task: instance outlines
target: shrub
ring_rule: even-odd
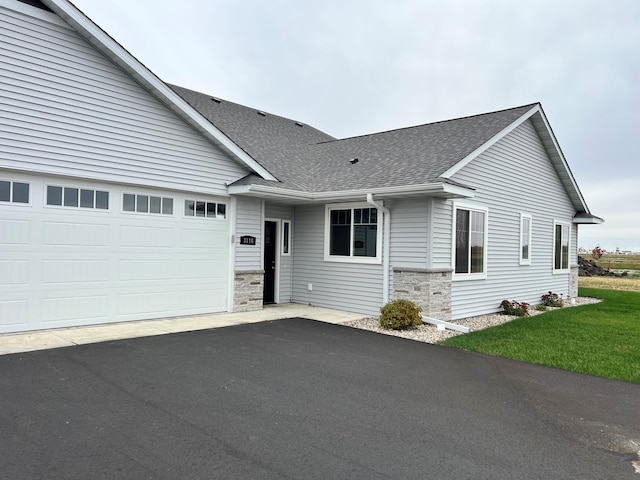
[[[528,303],[515,301],[503,300],[499,306],[503,309],[503,313],[507,315],[522,316],[529,316],[529,309],[530,305]]]
[[[549,291],[549,292],[541,296],[542,304],[548,307],[563,307],[563,302],[559,295],[553,292]]]
[[[549,308],[545,305],[543,304],[539,304],[534,307],[534,309],[537,311],[545,311]]]
[[[387,329],[402,330],[416,327],[422,325],[422,319],[420,314],[422,309],[409,300],[400,299],[389,302],[380,309],[380,326]]]

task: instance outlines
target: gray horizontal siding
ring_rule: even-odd
[[[373,315],[378,314],[382,301],[382,265],[324,262],[324,214],[325,210],[323,206],[296,207],[293,248],[295,259],[293,273],[293,302],[301,303]],[[314,286],[311,292],[306,288],[310,282]]]
[[[391,249],[390,258],[392,267],[427,268],[428,240],[428,200],[424,198],[419,199],[406,199],[394,202],[391,209]]]
[[[452,264],[451,258],[452,252],[452,223],[453,219],[451,202],[443,199],[435,198],[431,201],[432,215],[432,221],[431,248],[432,256],[431,260],[433,268],[450,268]]]
[[[214,194],[226,194],[225,183],[233,181],[246,174],[246,170],[233,161],[144,89],[124,72],[59,20],[50,22],[44,18],[53,16],[44,12],[35,17],[20,12],[35,9],[21,4],[20,11],[0,9],[0,61],[3,79],[0,83],[0,103],[3,113],[3,124],[0,130],[0,167],[108,181],[129,183]]]
[[[483,280],[454,281],[452,291],[452,315],[454,319],[497,311],[503,299],[526,301],[532,304],[539,304],[541,295],[549,290],[567,295],[569,291],[569,274],[553,274],[553,220],[571,222],[575,211],[531,123],[527,121],[457,173],[453,179],[476,189],[476,197],[464,202],[489,208],[488,223],[488,257],[487,278]],[[519,265],[520,243],[520,213],[532,214],[532,265]],[[575,237],[570,247],[575,250]],[[451,201],[448,209],[452,211]]]
[[[260,199],[239,197],[237,200],[235,251],[235,271],[245,271],[262,269],[262,248],[263,250],[262,235],[263,218],[262,215],[262,202]],[[246,235],[256,237],[256,245],[240,245],[240,237]]]

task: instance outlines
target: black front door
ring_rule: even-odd
[[[277,243],[276,242],[277,222],[266,221],[265,224],[264,249],[264,267],[265,271],[264,280],[263,303],[267,304],[275,302],[275,284]]]

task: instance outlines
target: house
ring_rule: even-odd
[[[535,303],[546,290],[577,296],[577,237],[579,224],[601,222],[589,210],[539,103],[501,111],[346,139],[336,139],[304,123],[164,83],[66,0],[0,0],[0,100],[3,112],[0,145],[0,333],[217,312],[259,309],[266,303],[296,302],[373,314],[390,299],[401,297],[416,301],[431,318],[450,320],[497,311],[504,298]]]

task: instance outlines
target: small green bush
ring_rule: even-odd
[[[528,303],[515,301],[503,300],[500,305],[505,315],[524,316],[528,316],[529,312],[528,310],[530,306]]]
[[[553,292],[549,291],[548,293],[541,296],[542,304],[548,307],[563,307],[563,301],[561,297],[557,294]]]
[[[389,302],[380,309],[380,326],[387,329],[402,330],[416,327],[422,325],[421,313],[422,309],[409,300],[400,299]]]
[[[534,309],[537,311],[547,311],[548,309],[549,308],[545,305],[543,304],[539,304],[534,307]]]

